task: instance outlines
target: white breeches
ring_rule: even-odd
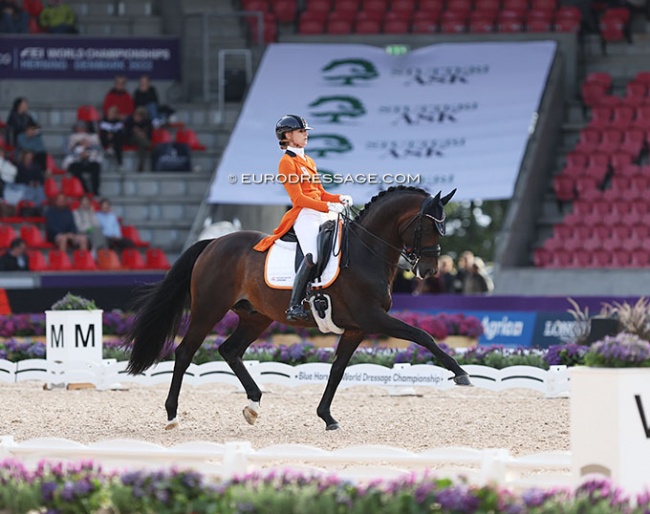
[[[304,255],[311,253],[315,264],[318,259],[317,236],[320,225],[330,219],[335,219],[337,213],[325,213],[307,208],[303,208],[298,215],[293,227]]]

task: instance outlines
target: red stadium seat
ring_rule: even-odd
[[[412,18],[413,13],[409,11],[394,11],[390,10],[392,11],[387,11],[383,14],[382,19],[383,23],[396,20],[405,22],[410,23]]]
[[[526,28],[527,32],[536,33],[540,33],[551,32],[552,29],[551,24],[548,20],[543,19],[529,18],[526,23]]]
[[[301,17],[298,27],[298,32],[305,35],[316,34],[320,34],[324,33],[325,29],[325,22],[317,20]]]
[[[591,119],[589,125],[598,129],[602,129],[610,125],[612,118],[612,109],[607,106],[596,106],[591,109]]]
[[[9,225],[0,225],[0,248],[9,248],[10,244],[17,236],[15,230]]]
[[[112,271],[117,271],[123,269],[119,258],[116,252],[113,250],[105,248],[97,250],[97,268],[101,270]]]
[[[40,251],[36,250],[28,250],[26,252],[29,262],[29,270],[34,272],[47,271],[48,267],[45,257]]]
[[[361,7],[361,10],[365,12],[370,12],[374,11],[383,13],[388,9],[387,0],[363,0]]]
[[[601,18],[599,24],[601,38],[604,46],[607,43],[629,41],[628,29],[627,25],[628,21],[622,16],[610,9],[609,8]]]
[[[124,225],[121,227],[122,231],[122,236],[132,241],[137,247],[141,247],[145,248],[151,245],[147,242],[142,240],[136,227],[132,225]]]
[[[41,0],[23,0],[22,4],[24,9],[30,17],[34,18],[38,18],[43,8]]]
[[[611,75],[607,72],[590,72],[585,78],[585,83],[594,83],[599,84],[604,87],[607,92],[611,92],[612,84],[613,80]],[[572,10],[576,8],[574,8],[568,8]]]
[[[206,150],[206,146],[200,143],[196,134],[194,130],[187,128],[177,130],[176,135],[176,142],[186,144],[190,147],[191,150]]]
[[[73,255],[72,268],[78,271],[93,271],[97,270],[97,266],[94,259],[92,255],[89,251],[85,250],[80,250],[78,249],[73,251]]]
[[[44,182],[44,192],[47,198],[54,198],[60,191],[59,187],[55,179],[51,177],[47,177]]]
[[[411,33],[416,34],[428,34],[437,32],[438,28],[438,18],[436,17],[438,13],[428,12],[426,13],[430,15],[430,17],[425,19],[426,18],[421,17],[413,22],[411,29]]]
[[[158,269],[165,270],[171,267],[164,252],[157,248],[149,248],[146,252],[146,267],[149,269]]]
[[[352,33],[352,22],[347,20],[338,19],[334,19],[327,22],[327,33],[330,34],[346,35]]]
[[[413,15],[416,16],[418,12],[440,12],[444,10],[444,0],[420,0],[418,4],[418,11]]]
[[[391,11],[398,12],[413,13],[416,9],[416,4],[415,0],[391,0],[390,7]]]
[[[645,134],[642,130],[631,128],[623,132],[623,140],[618,150],[621,152],[630,154],[633,159],[638,158],[645,146]]]
[[[577,34],[580,30],[580,22],[576,20],[567,18],[556,18],[554,25],[556,32],[575,33]]]
[[[131,270],[146,269],[146,264],[144,259],[140,251],[134,248],[127,248],[122,251],[122,263],[124,267]]]
[[[272,4],[272,10],[274,13],[278,22],[283,23],[292,23],[295,21],[297,10],[297,4],[296,0],[275,0]]]
[[[359,10],[359,0],[336,0],[334,4],[334,11],[338,12],[342,12],[355,13]]]
[[[77,108],[77,121],[93,122],[97,122],[101,119],[99,113],[95,107],[91,105],[83,105]]]
[[[404,20],[389,20],[384,22],[383,27],[383,33],[390,34],[404,34],[409,33],[409,22]]]
[[[329,12],[331,9],[331,0],[308,0],[307,5],[306,11],[311,12]]]
[[[474,7],[475,12],[486,12],[497,13],[500,9],[500,0],[476,0]]]
[[[172,142],[172,138],[171,134],[168,130],[161,128],[157,128],[152,131],[151,144],[154,146],[161,143],[168,143]]]
[[[48,269],[54,271],[67,271],[72,270],[72,264],[69,257],[67,253],[59,250],[51,250],[48,255],[49,264]]]
[[[615,172],[620,169],[632,163],[632,157],[630,154],[618,152],[610,153],[610,164],[612,168]]]
[[[492,19],[486,17],[481,16],[477,17],[472,17],[469,24],[468,29],[469,33],[489,33],[494,32],[494,25]]]
[[[555,194],[558,199],[562,201],[571,201],[575,198],[574,181],[575,180],[570,177],[562,175],[557,175],[553,177],[553,186]]]
[[[20,229],[20,236],[25,242],[28,248],[33,249],[48,249],[55,248],[53,244],[46,240],[40,229],[34,225],[23,225]]]
[[[375,34],[380,33],[381,26],[380,22],[372,20],[361,20],[357,19],[354,27],[355,33],[362,34]]]
[[[446,6],[448,11],[460,13],[465,14],[467,17],[472,9],[472,4],[471,0],[448,0]]]
[[[532,0],[530,7],[532,11],[539,11],[554,12],[557,7],[557,0]]]
[[[46,159],[46,167],[52,174],[59,175],[64,175],[66,172],[66,170],[62,168],[59,168],[54,159],[50,154],[47,154]]]
[[[85,191],[81,182],[77,177],[72,176],[70,177],[63,177],[62,182],[61,192],[66,196],[74,198],[79,198],[85,195]]]

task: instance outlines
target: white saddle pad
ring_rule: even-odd
[[[275,289],[292,289],[295,276],[295,253],[297,243],[276,240],[272,247],[269,250],[267,254],[264,273],[265,281],[268,286]],[[337,232],[337,240],[333,246],[332,254],[327,265],[324,270],[322,276],[312,282],[312,287],[318,287],[325,288],[330,286],[336,279],[339,273],[340,258],[341,256],[340,252],[341,230]]]

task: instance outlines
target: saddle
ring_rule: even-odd
[[[304,259],[304,254],[297,240],[295,232],[293,228],[274,243],[268,252],[265,267],[265,281],[269,287],[283,289],[291,289],[296,271]],[[323,288],[332,284],[338,275],[341,252],[341,245],[343,225],[339,220],[338,228],[336,220],[328,220],[321,225],[317,237],[317,242],[319,257],[317,264],[312,270],[309,280],[313,287]]]
[[[317,244],[319,259],[312,271],[310,278],[312,280],[321,276],[331,257],[334,243],[334,236],[336,232],[336,225],[334,220],[329,220],[320,225],[317,237]],[[300,245],[293,227],[279,239],[286,242],[296,243],[296,248],[294,264],[294,271],[297,271],[304,259],[304,253]]]

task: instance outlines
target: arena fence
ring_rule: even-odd
[[[0,441],[0,458],[20,459],[28,468],[35,468],[40,460],[72,461],[90,460],[101,465],[104,470],[158,469],[171,466],[183,469],[193,469],[211,477],[226,479],[259,470],[289,469],[294,473],[313,475],[333,475],[356,482],[380,479],[387,480],[428,474],[453,478],[464,476],[470,483],[483,485],[492,481],[516,489],[535,487],[572,487],[571,454],[567,452],[550,452],[514,457],[506,449],[487,449],[481,450],[463,447],[439,448],[416,452],[388,446],[364,445],[328,451],[316,447],[297,444],[278,444],[255,450],[249,442],[230,442],[223,444],[201,441],[193,441],[167,447],[143,441],[124,439],[106,440],[85,445],[71,440],[58,438],[39,438],[16,442],[12,436],[1,436]]]
[[[0,382],[11,383],[29,380],[43,381],[50,384],[91,383],[99,389],[117,388],[124,383],[135,383],[146,386],[170,382],[174,364],[173,360],[162,362],[140,375],[132,376],[126,373],[127,362],[108,358],[98,362],[78,361],[62,363],[52,362],[42,359],[30,359],[16,362],[0,360]],[[414,387],[430,387],[442,390],[455,388],[452,373],[441,367],[430,365],[397,364],[390,368],[374,364],[357,364],[347,368],[340,387],[349,387],[359,385],[381,387],[396,395],[414,393]],[[535,390],[550,398],[569,396],[569,374],[566,366],[554,366],[547,370],[530,366],[511,366],[501,370],[479,365],[465,365],[464,369],[470,374],[472,382],[475,386],[495,391],[519,388]],[[295,366],[274,362],[244,361],[251,375],[260,386],[275,384],[292,387],[314,384],[326,384],[331,365],[326,363],[308,363]],[[184,384],[197,385],[220,383],[232,385],[241,389],[240,382],[225,362],[217,361],[198,365],[191,364],[184,377]]]

